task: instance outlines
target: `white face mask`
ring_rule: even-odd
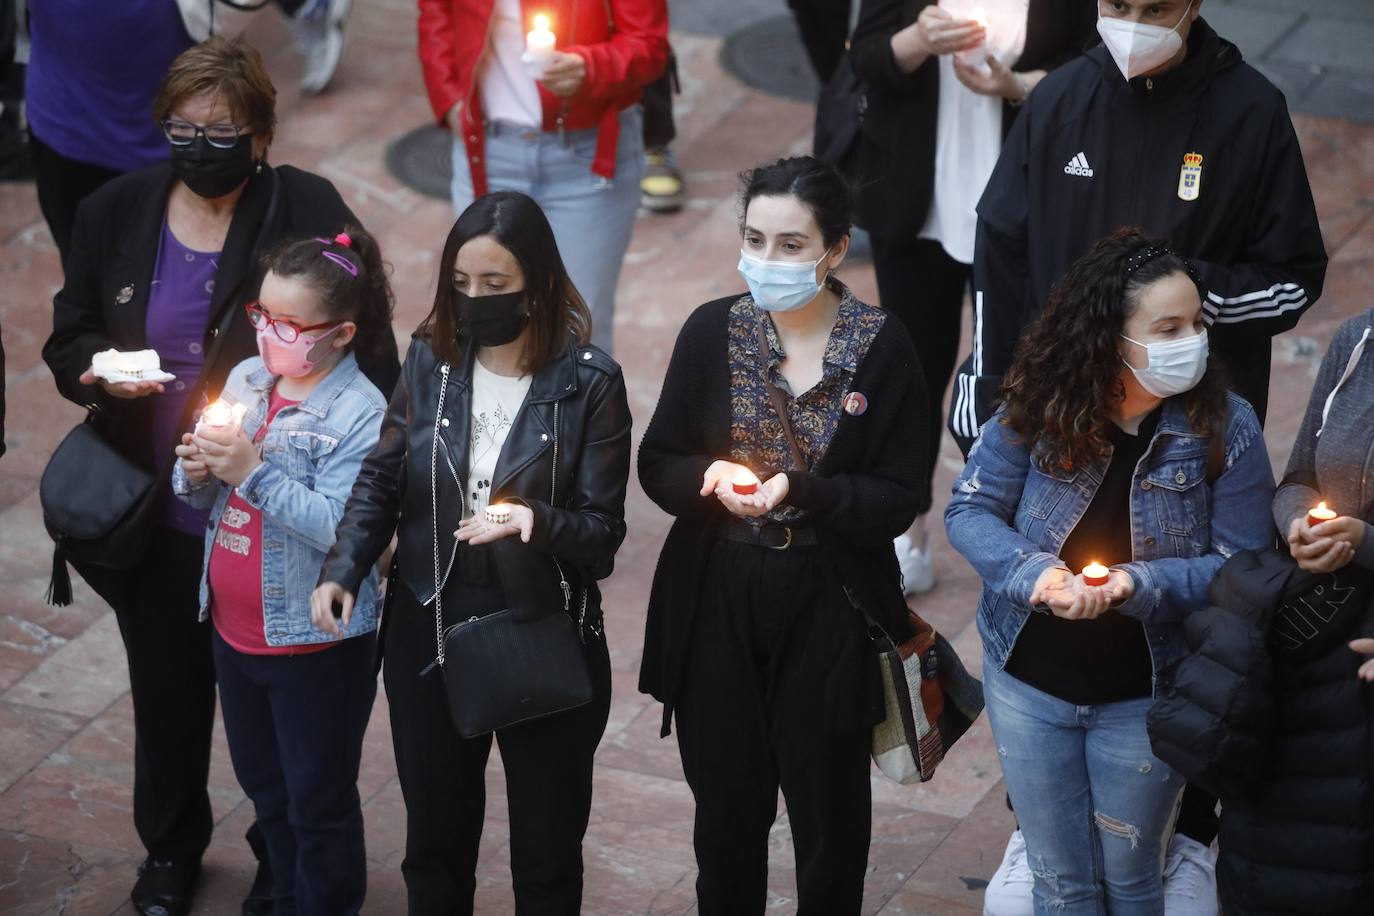
[[[1120,70],[1127,80],[1161,66],[1175,56],[1183,46],[1183,40],[1178,31],[1191,9],[1191,0],[1179,21],[1171,30],[1158,26],[1102,17],[1099,8],[1098,32]]]
[[[1123,339],[1147,350],[1148,362],[1146,369],[1139,369],[1124,360],[1143,389],[1156,397],[1166,398],[1189,391],[1197,385],[1206,371],[1209,351],[1208,335],[1205,330],[1196,336],[1164,342],[1141,343],[1122,334]]]

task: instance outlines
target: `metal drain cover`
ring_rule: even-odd
[[[451,195],[453,135],[436,125],[426,125],[408,132],[390,144],[385,153],[385,166],[400,181],[408,187],[428,196],[448,201]]]
[[[722,45],[720,59],[722,66],[746,85],[774,95],[805,102],[815,102],[819,91],[819,82],[806,54],[798,28],[790,15],[759,21],[729,36]]]

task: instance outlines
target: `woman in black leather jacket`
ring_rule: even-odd
[[[346,622],[360,582],[397,533],[380,641],[398,772],[407,810],[406,880],[410,914],[471,912],[484,808],[484,773],[492,735],[461,738],[452,722],[439,661],[439,632],[460,621],[502,610],[515,584],[498,576],[488,543],[517,536],[529,548],[512,551],[535,578],[556,558],[570,586],[569,612],[579,624],[595,694],[591,704],[496,731],[507,779],[516,912],[577,913],[582,891],[581,843],[590,811],[593,756],[609,717],[610,673],[597,580],[608,576],[625,531],[624,503],[630,458],[630,418],[621,369],[607,354],[588,344],[591,316],[567,276],[548,222],[533,199],[504,191],[480,199],[463,212],[448,236],[433,310],[414,336],[376,448],[363,464],[312,601],[317,620],[327,627],[336,602]],[[496,501],[513,507],[509,523],[487,522],[483,509]]]

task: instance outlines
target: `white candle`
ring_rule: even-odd
[[[503,525],[509,523],[512,518],[512,508],[509,504],[501,503],[497,503],[488,506],[485,510],[485,520],[493,524]]]
[[[1327,521],[1333,520],[1339,516],[1335,511],[1329,509],[1325,501],[1321,501],[1318,506],[1310,509],[1307,517],[1308,527],[1314,527]]]
[[[240,422],[246,412],[246,405],[240,403],[230,404],[218,399],[204,409],[197,424],[197,431],[203,427],[208,427],[220,430],[227,428]]]
[[[1085,584],[1091,586],[1102,586],[1107,584],[1109,577],[1109,569],[1101,564],[1096,562],[1092,562],[1084,567],[1082,574]]]
[[[532,76],[536,79],[542,78],[553,58],[556,38],[550,27],[550,18],[544,14],[536,14],[533,21],[534,28],[526,35],[526,46],[523,60]]]
[[[974,6],[966,17],[984,28],[984,39],[977,45],[963,51],[957,52],[956,56],[961,63],[971,67],[976,67],[984,64],[988,55],[986,32],[988,25],[987,13],[983,6]]]
[[[739,495],[751,495],[756,492],[759,482],[758,478],[751,472],[743,468],[740,472],[736,474],[732,482],[732,488],[735,493]]]

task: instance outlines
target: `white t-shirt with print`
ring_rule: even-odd
[[[498,460],[511,427],[524,402],[533,378],[527,375],[518,378],[499,375],[487,369],[478,358],[473,361],[471,421],[467,505],[469,517],[482,513],[490,502],[491,485]]]

